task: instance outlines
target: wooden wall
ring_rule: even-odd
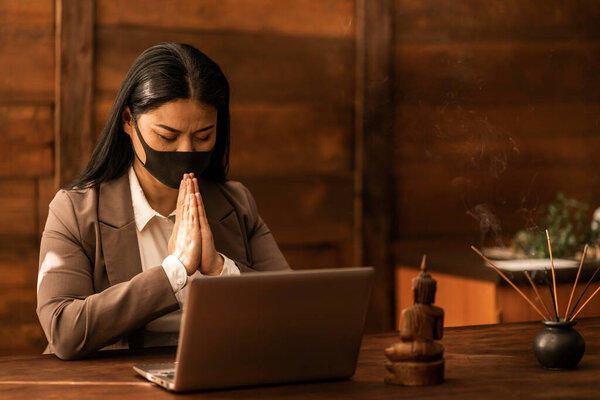
[[[589,0],[535,2],[530,0],[455,1],[379,0],[239,0],[231,1],[85,0],[0,0],[0,289],[0,354],[41,351],[45,343],[35,315],[35,287],[39,240],[56,180],[62,182],[85,163],[87,157],[76,155],[97,137],[128,67],[142,50],[161,41],[187,42],[200,48],[221,65],[232,86],[232,136],[231,177],[242,181],[254,192],[260,211],[294,268],[343,266],[374,262],[378,270],[373,329],[392,327],[393,281],[387,243],[392,239],[398,247],[413,243],[466,245],[479,240],[481,216],[491,213],[499,219],[505,236],[522,227],[528,215],[559,190],[595,205],[600,204],[600,174],[595,173],[595,156],[600,144],[600,73],[600,4]],[[73,132],[78,117],[68,113],[63,93],[81,93],[94,105],[82,119],[82,129],[89,136],[72,148],[63,133]],[[61,36],[71,27],[93,35],[68,44]],[[63,74],[67,67],[75,67],[84,87]],[[61,13],[62,8],[82,6],[85,16]],[[62,67],[80,51],[86,60]]]
[[[54,0],[36,0],[22,1],[0,0],[0,245],[0,354],[31,352],[41,352],[46,342],[36,317],[36,282],[38,263],[39,238],[47,213],[47,204],[54,193],[53,112],[54,90]]]
[[[395,105],[396,242],[402,247],[414,242],[424,241],[435,247],[448,242],[467,247],[480,241],[480,222],[491,214],[496,217],[506,237],[525,227],[533,211],[553,199],[558,191],[589,203],[594,207],[600,206],[600,177],[596,163],[600,140],[600,3],[593,1],[567,1],[495,0],[482,2],[474,0],[448,1],[396,0],[394,57]],[[495,244],[489,233],[485,239],[487,244]]]

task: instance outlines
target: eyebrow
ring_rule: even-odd
[[[174,133],[182,133],[181,131],[163,124],[156,124],[156,126],[160,127]],[[212,124],[208,126],[197,130],[194,132],[192,133],[197,133],[206,131],[214,127],[216,125]]]

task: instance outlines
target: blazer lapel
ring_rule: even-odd
[[[232,204],[232,200],[230,200],[215,182],[201,179],[199,185],[208,221],[210,226],[217,251],[225,255],[239,264],[250,265],[250,258],[247,250],[248,248],[247,237],[243,232],[243,223],[239,218],[238,214]]]
[[[111,286],[129,280],[142,271],[139,249],[130,191],[128,175],[127,173],[112,181],[100,184],[98,206],[98,216],[102,247],[107,275]]]

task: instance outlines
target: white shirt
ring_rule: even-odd
[[[147,331],[161,333],[173,333],[168,343],[145,343],[145,345],[161,345],[176,344],[177,335],[179,331],[181,318],[185,299],[187,281],[206,277],[198,271],[188,277],[184,266],[176,257],[168,255],[168,242],[174,227],[176,210],[173,210],[167,218],[154,210],[148,202],[133,168],[130,166],[129,173],[130,187],[142,268],[143,271],[158,265],[162,265],[180,305],[180,309],[158,318],[147,324],[145,328]],[[225,261],[221,275],[240,275],[239,269],[231,259],[222,254]]]

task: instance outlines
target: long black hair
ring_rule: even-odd
[[[136,116],[153,110],[170,101],[181,99],[192,99],[215,107],[217,111],[217,129],[216,142],[210,164],[202,175],[206,179],[222,182],[226,179],[229,163],[229,147],[230,125],[229,102],[230,93],[228,81],[218,65],[202,52],[190,45],[174,43],[162,43],[146,50],[137,58],[129,70],[117,95],[111,111],[98,142],[87,165],[79,177],[66,187],[70,189],[81,189],[99,186],[101,183],[120,177],[127,171],[133,160],[134,152],[130,137],[125,132],[122,125],[122,113],[127,105]]]

